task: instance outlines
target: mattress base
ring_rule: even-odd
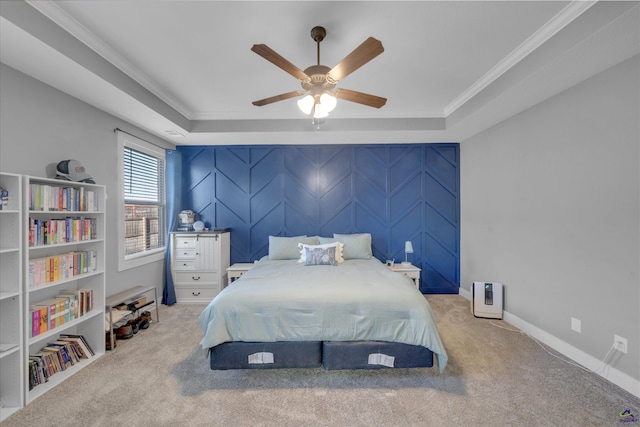
[[[210,366],[212,370],[241,369],[263,369],[286,368],[316,368],[322,366],[322,343],[318,341],[310,342],[232,342],[224,343],[210,349]]]
[[[322,358],[323,367],[328,370],[351,369],[372,369],[433,367],[433,352],[425,347],[407,344],[376,341],[365,341],[345,342],[323,341]]]
[[[401,343],[396,343],[377,341],[353,341],[347,342],[325,341],[313,341],[311,342],[232,342],[224,343],[210,349],[210,366],[212,370],[241,369],[307,368],[316,368],[322,366],[327,370],[353,369],[414,368],[433,367],[433,352],[425,347]]]

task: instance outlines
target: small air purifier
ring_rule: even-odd
[[[471,306],[472,313],[475,317],[482,318],[489,318],[502,319],[503,315],[503,286],[499,283],[473,282],[471,291],[472,295]]]

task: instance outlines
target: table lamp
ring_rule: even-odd
[[[405,244],[405,261],[403,262],[402,263],[403,266],[409,266],[413,265],[408,261],[408,254],[414,252],[413,249],[412,242],[410,241],[406,241]]]

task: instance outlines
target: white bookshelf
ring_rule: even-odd
[[[8,202],[0,211],[0,398],[0,422],[24,406],[24,340],[23,313],[22,270],[23,250],[21,234],[22,226],[22,177],[18,175],[0,172],[0,187],[8,191]]]
[[[24,326],[23,377],[24,403],[28,404],[103,355],[105,351],[105,230],[105,186],[25,176],[23,181],[22,238],[24,257],[22,275],[24,304],[22,321]],[[56,340],[62,334],[83,335],[96,355],[50,376],[48,382],[38,384],[30,390],[29,377],[29,355],[38,352],[50,342]],[[76,293],[80,290],[91,290],[93,294],[93,308],[81,316],[67,321],[34,336],[30,326],[31,308],[35,305],[54,298],[63,293]],[[40,280],[34,279],[33,260],[52,259],[79,252],[95,254],[95,269],[88,268],[86,272],[79,271],[63,273],[61,266],[56,267],[56,273],[39,274]],[[37,241],[29,232],[34,227],[32,220],[44,224],[51,224],[53,220],[58,220],[57,231],[53,237],[47,232],[49,242]],[[88,206],[70,206],[72,198],[60,195],[59,188],[68,188],[66,195],[73,193],[79,198],[81,193],[88,205],[90,197],[96,202]],[[35,186],[39,186],[41,192],[46,191],[49,196],[43,203],[32,203]],[[73,233],[74,237],[59,237],[65,234],[70,235],[75,226],[77,231],[84,225],[94,229],[93,233]],[[68,200],[67,206],[59,206],[63,199]],[[76,222],[61,225],[67,218]]]

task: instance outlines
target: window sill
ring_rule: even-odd
[[[165,256],[166,248],[159,248],[152,251],[148,251],[143,253],[131,255],[124,259],[119,259],[118,271],[121,271],[142,266],[147,264],[164,260]]]

